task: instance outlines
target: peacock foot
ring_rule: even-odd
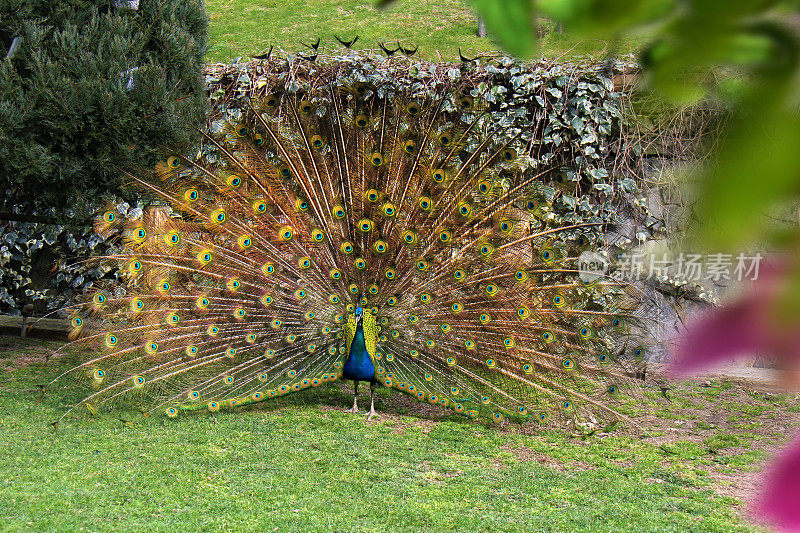
[[[374,418],[372,417],[380,417],[380,415],[373,409],[368,412],[367,421],[370,421]]]

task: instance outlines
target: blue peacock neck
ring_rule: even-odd
[[[364,332],[362,321],[359,319],[355,332],[348,356],[343,366],[342,373],[342,378],[360,381],[375,381],[375,368],[372,362],[372,358],[366,348]]]

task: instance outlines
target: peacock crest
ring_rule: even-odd
[[[95,356],[67,373],[90,382],[92,390],[81,403],[93,409],[117,402],[134,402],[173,417],[184,411],[213,411],[253,403],[343,379],[364,380],[471,417],[538,421],[619,418],[614,397],[644,375],[645,347],[634,339],[637,301],[629,287],[611,278],[581,279],[578,262],[582,253],[604,247],[602,223],[564,223],[554,217],[548,189],[571,186],[557,162],[532,164],[531,134],[493,120],[487,103],[476,90],[421,96],[394,86],[337,82],[294,93],[279,88],[250,103],[242,119],[204,136],[205,151],[195,159],[172,154],[156,167],[157,183],[132,174],[129,179],[161,200],[165,208],[131,221],[111,207],[99,215],[95,226],[100,235],[123,234],[121,253],[101,258],[121,271],[125,286],[98,288],[72,317],[74,342],[96,346]]]

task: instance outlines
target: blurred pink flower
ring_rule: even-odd
[[[781,297],[785,295],[789,277],[798,274],[787,264],[773,261],[764,265],[761,277],[753,283],[748,292],[734,302],[706,313],[687,328],[687,332],[678,342],[673,364],[670,372],[672,377],[684,377],[747,355],[766,354],[777,357],[785,385],[793,389],[800,389],[797,369],[800,368],[800,317],[780,316]],[[800,531],[800,437],[786,451],[771,467],[765,477],[764,490],[753,510],[756,515],[783,531]]]
[[[754,509],[754,512],[782,531],[800,531],[800,437],[778,458],[765,477],[765,489]]]
[[[672,377],[684,377],[746,355],[766,354],[778,357],[783,367],[796,368],[800,363],[800,316],[792,320],[778,315],[780,298],[787,285],[787,277],[792,273],[786,264],[773,262],[763,265],[761,277],[751,285],[750,290],[735,302],[710,311],[688,326],[686,333],[678,342],[671,373]]]

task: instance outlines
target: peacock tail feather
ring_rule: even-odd
[[[520,131],[492,120],[480,93],[459,93],[420,97],[402,89],[336,82],[298,94],[279,90],[251,103],[242,121],[227,123],[217,134],[203,134],[207,150],[195,159],[171,154],[156,168],[157,183],[130,173],[127,178],[169,206],[130,221],[110,207],[97,218],[96,229],[102,235],[123,232],[123,251],[100,259],[116,266],[124,276],[124,287],[97,289],[72,316],[73,342],[96,345],[96,356],[66,373],[87,381],[93,389],[80,404],[94,409],[120,402],[134,402],[172,417],[183,411],[223,409],[256,402],[339,380],[354,337],[356,307],[363,308],[364,339],[379,384],[471,417],[531,420],[619,419],[614,397],[642,378],[646,349],[635,337],[637,294],[623,283],[607,277],[584,282],[579,275],[578,256],[602,247],[602,223],[561,223],[553,216],[546,187],[570,187],[556,161],[530,169],[531,148]]]

